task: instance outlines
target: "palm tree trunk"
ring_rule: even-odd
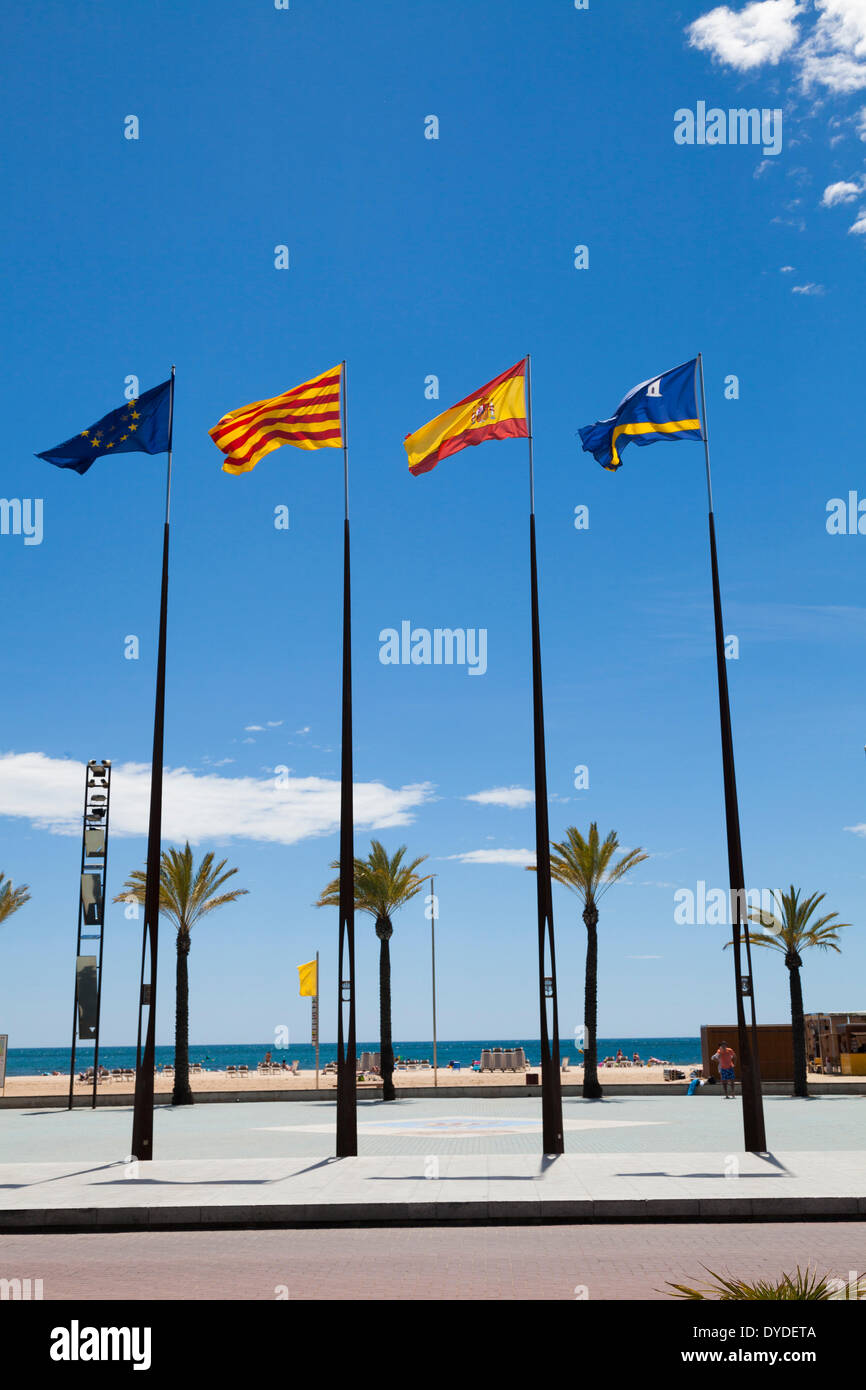
[[[380,960],[379,964],[380,990],[380,1061],[383,1084],[383,1101],[392,1101],[397,1097],[393,1081],[394,1060],[392,1038],[391,1013],[391,971],[390,964],[389,931],[387,935],[383,931],[380,935]],[[380,925],[377,921],[377,934]]]
[[[602,1099],[603,1092],[598,1080],[597,1065],[597,999],[598,977],[598,944],[597,933],[598,911],[595,903],[591,903],[584,910],[583,916],[587,930],[584,1019],[585,1033],[583,1099]]]
[[[188,957],[191,943],[189,933],[179,931],[177,935],[175,1057],[174,1083],[172,1097],[172,1105],[192,1105],[193,1101],[189,1078],[189,998]]]
[[[806,1046],[802,991],[799,965],[788,966],[789,973],[794,1069],[794,1086],[793,1095],[802,1098],[808,1098]]]

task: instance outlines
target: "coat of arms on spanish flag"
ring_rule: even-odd
[[[225,456],[223,471],[236,474],[251,470],[268,453],[287,444],[302,448],[343,447],[341,412],[342,363],[328,371],[276,397],[256,402],[227,413],[209,432],[218,448]]]
[[[404,443],[408,456],[410,473],[417,475],[432,470],[438,462],[463,449],[489,440],[522,437],[528,437],[525,383],[526,360],[524,359],[412,434],[406,436]]]

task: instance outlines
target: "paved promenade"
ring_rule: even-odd
[[[273,1103],[157,1110],[154,1161],[143,1165],[127,1159],[132,1114],[127,1110],[5,1112],[0,1118],[0,1230],[66,1230],[406,1222],[736,1220],[812,1217],[866,1218],[866,1099],[766,1100],[767,1131],[773,1152],[764,1156],[743,1153],[740,1103],[657,1098],[564,1103],[567,1154],[552,1160],[541,1155],[540,1105],[534,1100],[483,1100],[473,1097],[464,1101],[406,1100],[390,1104],[366,1102],[359,1109],[359,1158],[333,1159],[334,1104],[295,1102],[276,1115]]]
[[[481,1225],[384,1228],[210,1230],[3,1236],[0,1246],[0,1277],[40,1278],[44,1300],[169,1300],[183,1307],[190,1300],[274,1301],[333,1300],[363,1301],[614,1300],[649,1299],[668,1304],[667,1281],[701,1285],[707,1278],[704,1267],[752,1279],[774,1279],[805,1264],[847,1282],[864,1268],[863,1228],[857,1222],[630,1225],[622,1224],[522,1226]],[[658,1342],[671,1335],[659,1323]],[[851,1326],[842,1309],[838,1324]]]

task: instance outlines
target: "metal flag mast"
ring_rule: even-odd
[[[738,1043],[743,1110],[744,1146],[747,1152],[767,1152],[763,1109],[748,917],[743,916],[745,884],[734,758],[714,518],[703,362],[700,352],[697,358],[700,377],[703,435],[705,450],[714,613],[726,818],[729,877],[733,911],[733,947],[736,987]],[[744,1005],[745,996],[751,1000],[751,1039],[746,1023]],[[741,940],[745,943],[747,974],[742,973]]]
[[[169,409],[166,492],[153,744],[142,953],[142,974],[139,1003],[138,1036],[131,1155],[140,1160],[151,1160],[153,1156],[153,1125],[158,934],[160,887],[166,645],[172,445],[175,369],[172,364]],[[141,1047],[142,1009],[148,1009],[143,1053]],[[144,981],[145,963],[149,947],[150,980]]]
[[[538,911],[539,985],[541,1050],[543,1153],[552,1155],[564,1152],[555,956],[543,705],[536,546],[531,383],[531,360],[526,354],[526,381],[530,500],[530,548],[532,636],[537,903]],[[548,1000],[552,1017],[548,1023]]]
[[[336,1157],[357,1156],[357,1079],[354,972],[354,872],[351,639],[350,550],[349,512],[346,363],[344,359],[341,374],[341,420],[344,461],[344,578],[343,601],[341,802],[340,823],[339,882],[338,995],[337,1085]]]

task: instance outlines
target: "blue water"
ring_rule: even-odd
[[[299,1061],[302,1071],[315,1068],[315,1050],[310,1043],[293,1043],[283,1049],[277,1049],[272,1041],[247,1044],[189,1045],[190,1060],[212,1070],[224,1070],[227,1065],[247,1065],[255,1068],[269,1050],[274,1061]],[[636,1051],[644,1062],[651,1056],[677,1066],[700,1064],[701,1057],[700,1039],[695,1038],[622,1037],[598,1039],[598,1056],[615,1055],[620,1048],[629,1060]],[[467,1067],[479,1060],[482,1048],[500,1046],[504,1048],[523,1047],[529,1062],[537,1065],[540,1059],[540,1045],[537,1039],[488,1038],[483,1040],[440,1040],[437,1045],[437,1062],[442,1067],[453,1061]],[[69,1076],[70,1048],[9,1048],[7,1074],[13,1076],[60,1073]],[[135,1067],[136,1053],[133,1046],[100,1046],[99,1062],[107,1069]],[[395,1055],[405,1058],[433,1060],[433,1040],[394,1042]],[[76,1054],[76,1071],[82,1070],[92,1063],[93,1051],[91,1044],[79,1044]],[[560,1042],[561,1056],[570,1057],[573,1065],[579,1062],[580,1056],[572,1038]],[[174,1046],[156,1047],[156,1064],[174,1063]],[[336,1060],[336,1043],[320,1045],[320,1065]],[[379,1050],[379,1042],[373,1040],[358,1043],[357,1052]]]

